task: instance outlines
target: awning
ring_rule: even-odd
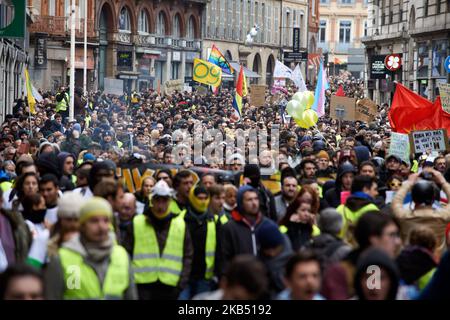
[[[243,67],[244,71],[244,75],[248,78],[260,78],[260,75],[253,71],[245,67]],[[236,74],[236,78],[238,76],[240,68],[240,64],[239,63],[230,61],[230,65],[234,68]],[[225,73],[222,73],[222,77],[225,78],[234,78],[234,75],[230,75]]]

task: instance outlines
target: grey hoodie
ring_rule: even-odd
[[[44,277],[45,277],[45,292],[47,300],[63,300],[65,291],[64,274],[59,255],[52,257],[45,271]],[[80,240],[80,236],[75,236],[70,240],[62,244],[62,247],[69,249],[78,253],[83,257],[86,264],[93,268],[98,277],[98,278],[102,287],[110,261],[109,258],[99,262],[95,262],[89,257],[87,252]],[[131,264],[128,270],[130,270],[129,279],[129,286],[124,294],[124,300],[137,300],[137,294],[131,269]]]

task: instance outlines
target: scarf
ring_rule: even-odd
[[[90,259],[95,262],[100,262],[110,256],[113,247],[113,243],[114,235],[110,232],[108,239],[101,243],[87,241],[84,237],[80,237],[80,241],[81,241]]]

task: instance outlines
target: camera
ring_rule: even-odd
[[[419,176],[423,179],[425,180],[432,181],[433,179],[433,174],[431,172],[426,171],[422,172]]]

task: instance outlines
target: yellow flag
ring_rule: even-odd
[[[32,91],[31,83],[29,77],[28,69],[25,69],[25,76],[27,93],[28,105],[29,105],[30,113],[34,114],[36,113],[35,106],[36,102],[34,97]]]
[[[247,83],[245,75],[245,74],[244,72],[243,81],[243,91],[242,89],[243,96],[247,96],[248,94]]]
[[[204,60],[198,59],[194,59],[193,74],[193,80],[204,84],[216,87],[220,86],[222,79],[222,72],[221,68],[215,65]]]

